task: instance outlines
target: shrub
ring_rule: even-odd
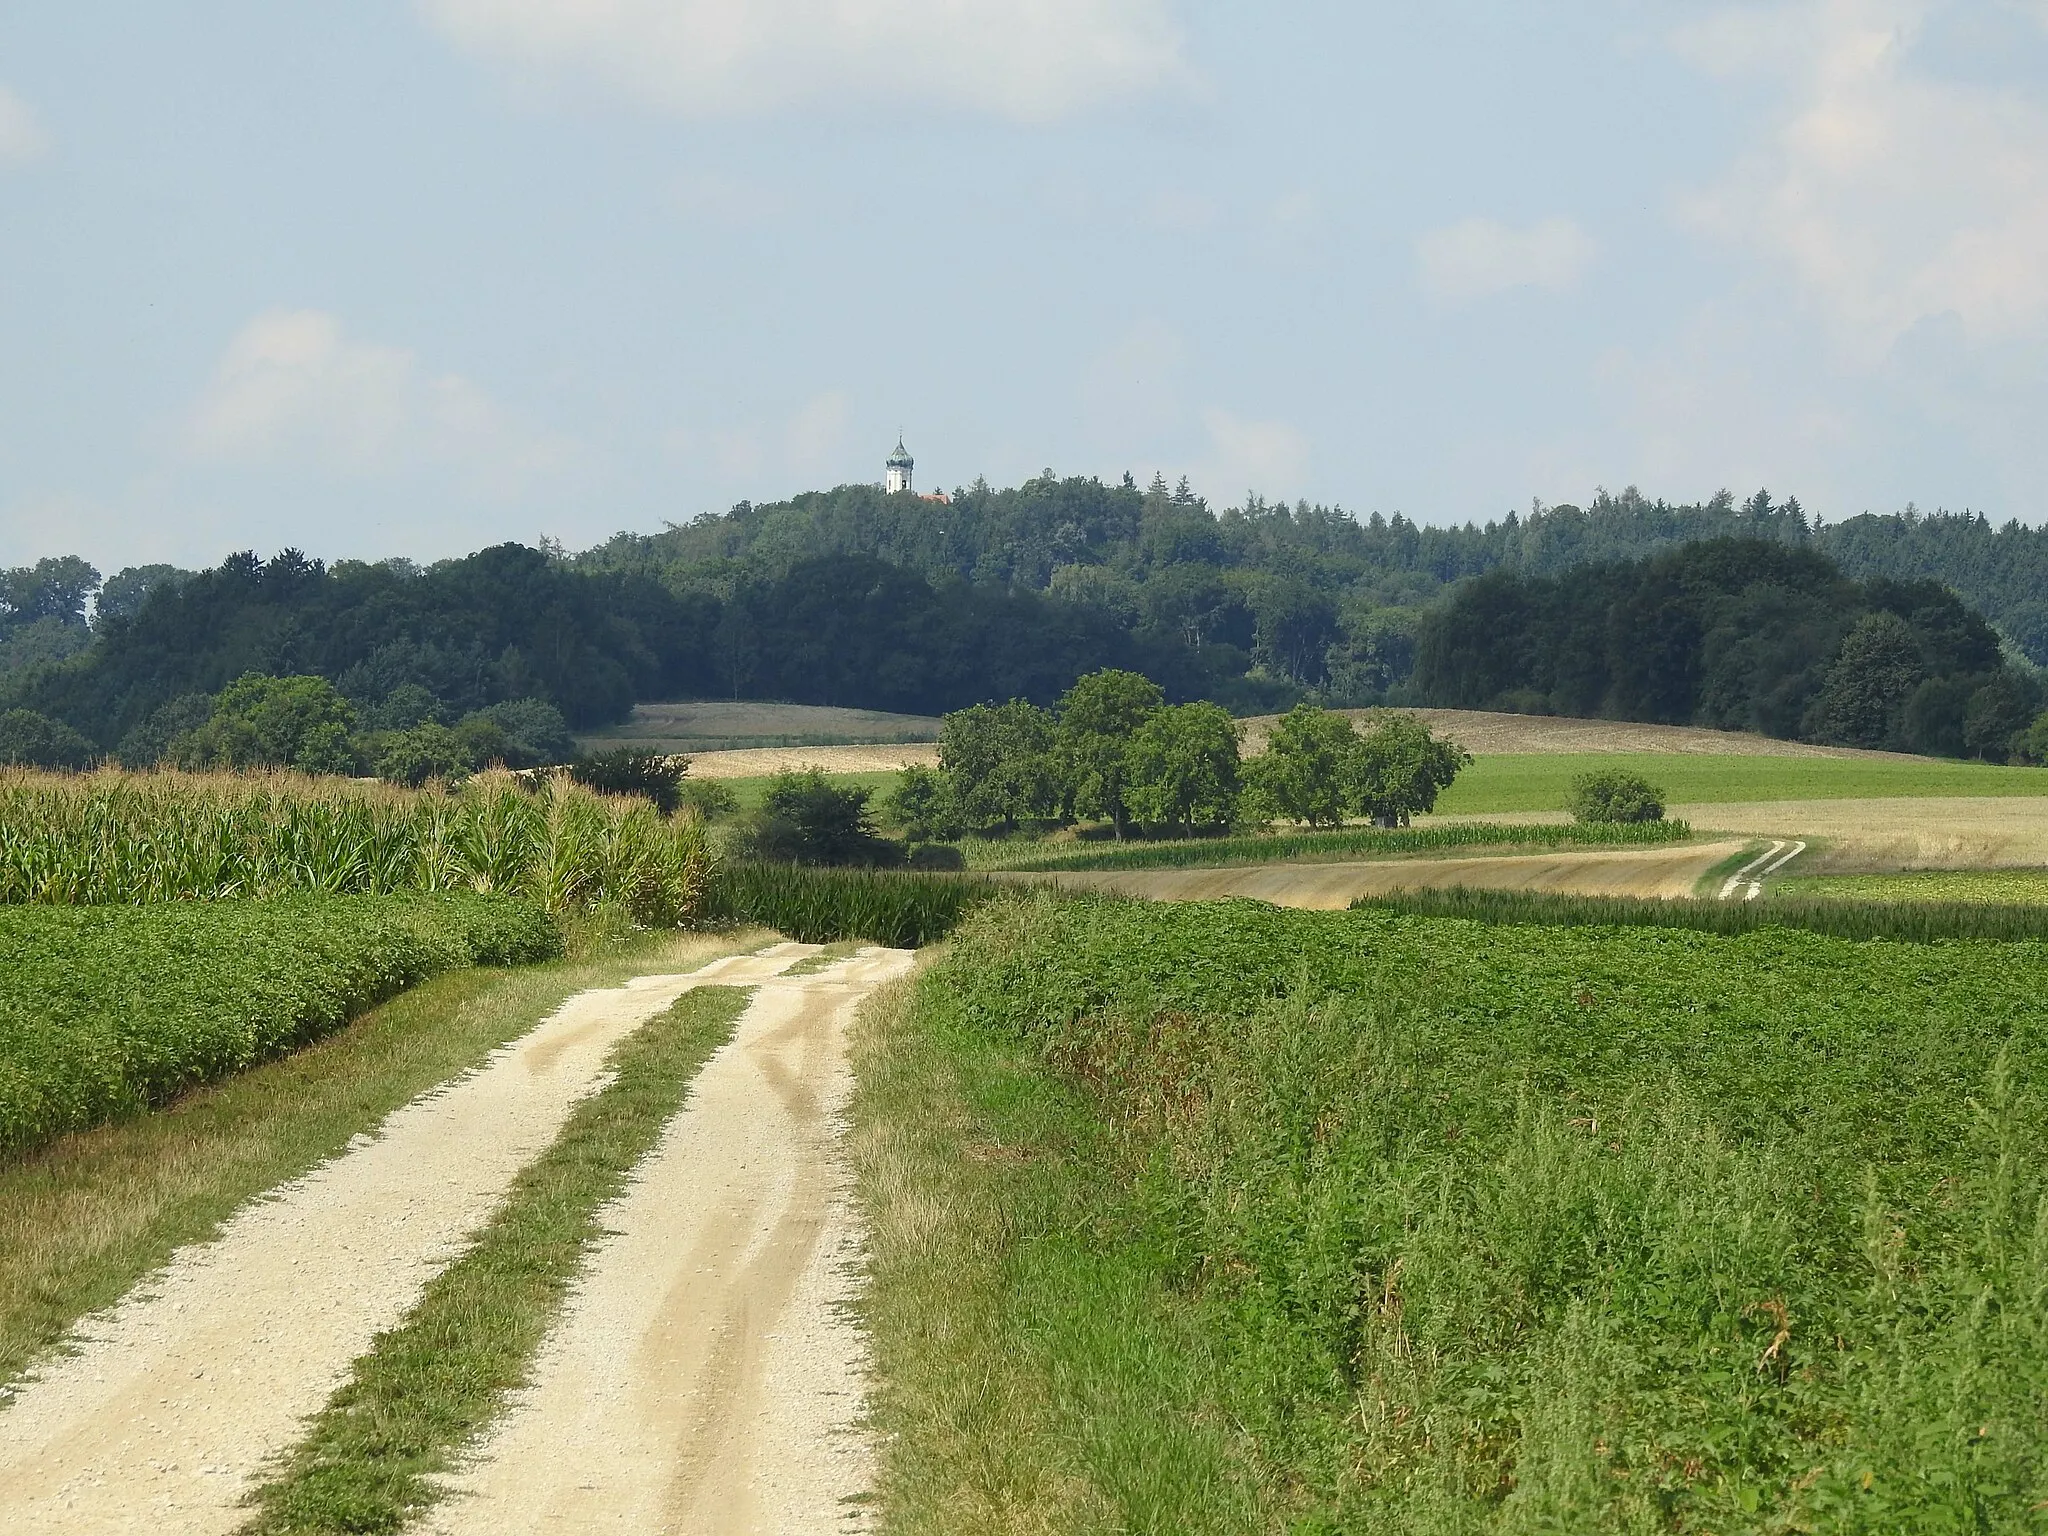
[[[681,787],[690,765],[687,755],[650,753],[624,748],[578,758],[569,766],[569,776],[578,784],[604,794],[641,796],[651,801],[663,816],[672,815],[681,802]]]
[[[98,756],[98,750],[90,740],[68,725],[27,709],[17,708],[0,713],[0,763],[47,768],[85,768]]]
[[[816,865],[878,865],[901,860],[901,846],[876,836],[869,804],[871,791],[865,787],[836,785],[816,768],[800,771],[785,771],[773,777],[744,840],[753,857],[770,862]]]
[[[796,865],[749,862],[722,865],[712,882],[707,905],[710,916],[730,922],[763,925],[810,944],[860,940],[900,948],[919,948],[950,933],[969,910],[1000,893],[994,881],[954,875],[895,871],[809,868]]]
[[[1664,793],[1639,775],[1619,770],[1602,770],[1576,776],[1571,782],[1567,808],[1580,823],[1603,825],[1661,821],[1664,814]]]

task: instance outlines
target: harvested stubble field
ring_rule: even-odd
[[[1203,868],[1114,870],[1037,875],[1070,889],[1100,891],[1164,901],[1208,901],[1240,896],[1291,908],[1341,911],[1363,896],[1393,891],[1462,888],[1669,899],[1693,895],[1705,877],[1748,847],[1747,842],[1724,840],[1657,848],[1479,856],[1390,858],[1365,862],[1295,862]]]
[[[861,709],[762,702],[718,700],[637,704],[626,723],[581,735],[577,742],[583,750],[596,752],[624,748],[676,753],[930,742],[936,741],[940,723],[937,718]]]
[[[861,1168],[875,1211],[873,1326],[883,1376],[884,1500],[895,1529],[1451,1532],[2029,1531],[2048,1492],[2048,1025],[2040,943],[1855,941],[1773,928],[1728,937],[1660,928],[1531,927],[1391,915],[1019,899],[980,912],[864,1045]]]
[[[1938,870],[1891,874],[1774,878],[1767,883],[1766,894],[1774,899],[1849,901],[1911,904],[1958,903],[1997,905],[2048,905],[2048,869]]]

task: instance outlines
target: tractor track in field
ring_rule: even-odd
[[[211,1241],[188,1248],[116,1306],[81,1323],[72,1351],[44,1363],[0,1414],[0,1531],[225,1536],[249,1517],[243,1498],[381,1332],[394,1326],[495,1209],[521,1169],[551,1143],[577,1102],[601,1084],[607,1054],[618,1041],[697,985],[763,987],[700,1082],[721,1107],[707,1119],[695,1095],[617,1211],[621,1238],[591,1262],[592,1287],[601,1288],[617,1251],[665,1263],[684,1234],[663,1200],[711,1188],[692,1158],[715,1146],[722,1216],[678,1251],[713,1253],[723,1232],[734,1264],[710,1310],[659,1311],[662,1346],[687,1353],[690,1328],[725,1371],[728,1407],[813,1444],[820,1414],[852,1424],[861,1389],[858,1337],[835,1317],[853,1228],[835,1173],[837,1110],[846,1090],[843,1017],[871,987],[910,964],[901,952],[870,952],[810,976],[778,978],[817,947],[783,943],[680,975],[655,975],[579,994],[476,1070],[405,1106],[331,1162],[247,1205]],[[824,1524],[764,1523],[763,1530],[836,1529],[838,1501],[862,1488],[863,1449],[847,1436],[790,1496],[830,1507]],[[705,1494],[761,1482],[761,1437],[702,1435]],[[633,1248],[636,1214],[657,1187],[655,1249]],[[736,1056],[756,1078],[753,1093],[718,1093]],[[661,1283],[669,1301],[703,1286],[671,1265]],[[782,1306],[761,1305],[747,1278],[766,1275]],[[774,1213],[766,1230],[745,1225],[750,1200]],[[644,1398],[619,1399],[620,1413],[653,1413]],[[656,1450],[682,1410],[680,1398],[655,1436]],[[507,1530],[497,1519],[456,1529]]]

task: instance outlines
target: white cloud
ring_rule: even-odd
[[[1681,216],[1698,231],[1759,253],[1783,269],[1830,318],[1834,336],[1850,357],[1867,366],[1879,363],[1896,340],[1924,319],[1953,313],[1979,343],[2033,333],[2048,325],[2048,108],[2019,93],[1932,76],[1914,69],[1915,44],[1937,0],[1812,0],[1771,11],[1725,11],[1677,36],[1679,51],[1715,72],[1789,81],[1786,100],[1762,139],[1715,186],[1682,199]]]
[[[1448,301],[1471,300],[1526,286],[1560,290],[1574,283],[1592,261],[1595,243],[1573,220],[1555,215],[1519,229],[1488,218],[1473,218],[1426,233],[1417,241],[1416,251],[1423,287],[1434,297]]]
[[[1243,489],[1284,496],[1299,494],[1307,478],[1310,447],[1307,435],[1285,422],[1247,420],[1217,407],[1202,411],[1202,422],[1209,440],[1209,453],[1193,474],[1193,481],[1212,497],[1233,498]]]
[[[407,349],[350,338],[334,315],[315,310],[272,310],[253,319],[232,339],[187,424],[184,448],[197,462],[246,466],[292,466],[366,477],[436,466],[452,468],[478,489],[500,494],[516,492],[536,476],[560,467],[573,455],[573,446],[560,437],[531,431],[508,419],[479,387],[456,373],[429,375]]]
[[[49,138],[32,107],[5,86],[0,86],[0,164],[29,162],[41,156],[49,148]]]
[[[1192,81],[1169,0],[417,0],[427,20],[455,44],[538,82],[566,75],[596,82],[650,107],[695,116],[759,112],[811,101],[935,103],[1027,121],[1056,118],[1092,104]]]

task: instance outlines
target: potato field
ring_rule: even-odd
[[[2048,945],[2036,942],[1855,940],[1771,926],[1738,933],[1416,916],[1014,897],[971,916],[865,1067],[870,1125],[895,1101],[931,1103],[924,1156],[934,1187],[892,1198],[890,1165],[867,1168],[877,1212],[877,1330],[900,1529],[1020,1528],[1026,1501],[1047,1529],[1674,1532],[2035,1530],[2048,1492],[2048,1015]]]

